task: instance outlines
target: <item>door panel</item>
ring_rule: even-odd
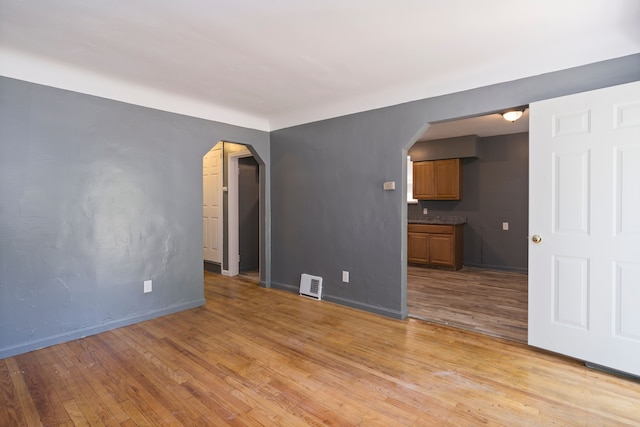
[[[587,330],[589,329],[588,321],[589,293],[589,260],[585,258],[561,257],[562,256],[554,257],[553,286],[553,295],[554,299],[553,304],[554,322]]]
[[[435,178],[434,171],[434,163],[426,161],[427,162],[413,162],[413,197],[416,199],[426,199],[435,197],[434,188],[435,190],[434,183]]]
[[[640,162],[640,148],[636,147],[623,147],[617,150],[616,157],[616,200],[615,206],[616,214],[616,233],[619,235],[631,235],[634,233],[640,233],[640,214],[632,208],[640,205],[640,188],[637,187],[640,182],[640,170],[637,166]]]
[[[453,254],[453,248],[454,244],[452,235],[431,235],[429,242],[429,254],[430,262],[434,264],[449,265],[454,265]]]
[[[553,177],[554,181],[554,211],[555,215],[554,228],[556,233],[588,234],[590,208],[589,201],[590,192],[589,188],[590,170],[590,152],[586,150],[580,152],[554,153]]]
[[[439,160],[434,162],[435,188],[435,197],[445,199],[460,199],[460,174],[461,168],[460,159],[448,159],[446,160]]]
[[[636,375],[640,375],[640,176],[640,81],[629,84],[538,102],[531,105],[530,124],[530,237],[541,236],[537,244],[530,240],[529,255],[529,344]]]
[[[616,324],[615,331],[618,336],[635,340],[640,340],[640,312],[638,305],[640,298],[640,267],[632,265],[616,264],[615,279],[617,300],[616,298]]]
[[[429,257],[428,234],[419,232],[414,233],[410,232],[408,234],[408,262],[425,263],[429,263]]]
[[[203,257],[205,261],[221,263],[222,259],[222,196],[221,191],[222,149],[221,144],[217,144],[214,148],[207,153],[203,158]]]

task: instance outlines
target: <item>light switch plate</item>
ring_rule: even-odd
[[[395,190],[395,181],[391,181],[387,182],[384,182],[383,187],[384,190],[387,191],[391,190]]]
[[[348,283],[349,281],[349,272],[347,271],[342,271],[342,280],[344,283]]]

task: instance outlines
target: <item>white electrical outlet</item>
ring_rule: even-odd
[[[144,293],[147,293],[152,292],[152,280],[145,280],[144,283]]]
[[[342,281],[345,283],[349,283],[349,272],[347,271],[342,271]]]
[[[426,208],[423,208],[423,213],[424,215],[428,215],[428,208],[424,207]]]
[[[502,225],[502,230],[504,231],[508,231],[509,229],[509,223],[507,222],[503,222]]]

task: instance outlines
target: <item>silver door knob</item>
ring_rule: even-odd
[[[532,237],[532,241],[537,244],[541,242],[542,241],[542,237],[538,235],[533,235]]]

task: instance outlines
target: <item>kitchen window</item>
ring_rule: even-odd
[[[417,204],[418,200],[413,198],[413,163],[410,156],[407,156],[407,203]]]

